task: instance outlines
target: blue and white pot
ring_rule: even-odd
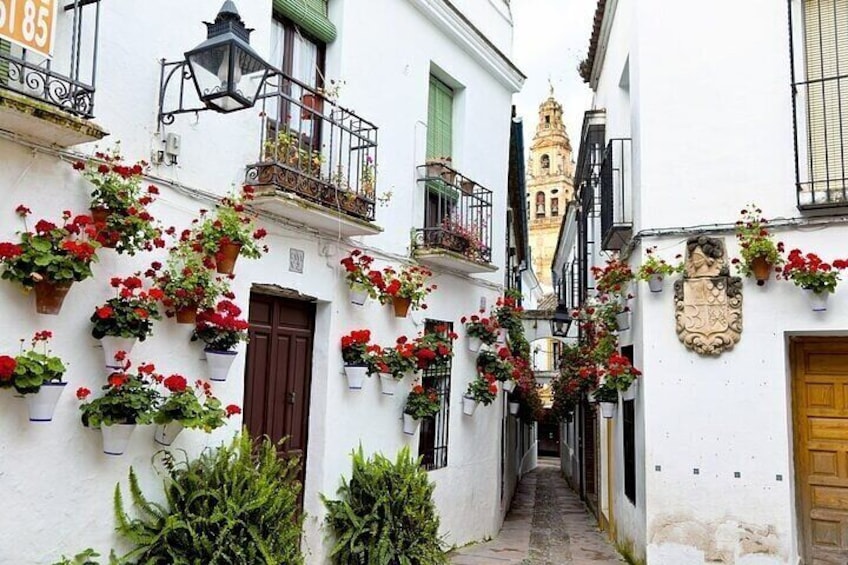
[[[129,442],[133,432],[136,428],[136,424],[119,424],[105,425],[101,426],[103,446],[103,452],[108,455],[118,456],[124,453]]]
[[[817,312],[823,312],[827,310],[827,302],[830,293],[826,292],[817,293],[810,289],[805,289],[812,311]]]
[[[208,367],[209,379],[213,381],[217,381],[221,382],[226,380],[231,367],[237,355],[237,351],[216,351],[205,349],[206,356]]]
[[[403,379],[397,379],[390,373],[380,373],[381,391],[383,395],[394,396],[399,383]]]
[[[48,422],[52,421],[56,405],[67,384],[66,382],[60,382],[58,383],[43,383],[39,389],[38,392],[24,395],[27,405],[30,422]]]
[[[415,434],[418,429],[420,422],[409,414],[403,413],[403,433],[411,436]]]
[[[128,338],[117,336],[105,336],[99,340],[103,348],[104,356],[104,363],[107,369],[121,369],[123,364],[115,359],[115,355],[120,351],[124,351],[129,356],[137,340],[135,337]]]
[[[157,425],[154,434],[154,441],[159,444],[165,446],[170,446],[185,427],[178,421],[174,421],[166,424]]]
[[[368,373],[368,367],[365,365],[360,365],[352,366],[347,365],[343,368],[348,381],[349,390],[361,390],[365,379]]]

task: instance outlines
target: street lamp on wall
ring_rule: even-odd
[[[550,321],[551,325],[551,332],[554,337],[566,337],[569,329],[572,322],[572,318],[567,309],[563,306],[557,306],[557,307]]]

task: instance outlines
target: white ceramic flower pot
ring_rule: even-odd
[[[366,376],[367,376],[368,368],[364,366],[345,366],[344,371],[348,381],[349,390],[361,390]]]
[[[817,293],[811,290],[807,289],[805,291],[812,311],[817,312],[823,312],[827,310],[827,303],[829,295],[827,292]]]
[[[664,280],[662,275],[653,274],[648,280],[648,284],[650,292],[654,293],[658,293],[663,292]]]
[[[68,383],[63,382],[61,383],[43,383],[37,393],[24,395],[27,405],[29,416],[29,420],[33,422],[48,422],[52,420],[56,405],[65,388]]]
[[[226,381],[231,367],[237,355],[237,351],[213,351],[209,349],[205,350],[208,367],[208,371],[209,379],[213,381]]]
[[[462,402],[463,412],[465,415],[472,416],[477,408],[478,402],[471,397],[463,396]]]
[[[467,346],[469,351],[474,353],[478,353],[482,346],[482,340],[478,337],[473,337],[469,336],[467,339]]]
[[[516,386],[516,381],[515,381],[511,379],[507,379],[506,381],[501,382],[501,386],[504,391],[508,393],[509,393],[513,392]]]
[[[108,455],[118,456],[123,454],[136,427],[136,424],[115,424],[111,425],[102,425],[101,429],[103,444],[103,452]]]
[[[157,425],[154,434],[154,441],[159,444],[165,446],[170,446],[184,428],[182,423],[175,421],[164,424]]]
[[[602,416],[607,419],[613,418],[615,415],[617,407],[617,403],[613,402],[600,402],[599,404]]]
[[[620,391],[620,395],[623,401],[628,401],[635,400],[638,384],[638,380],[634,380],[634,381],[626,390]]]
[[[403,433],[407,435],[414,435],[418,428],[420,422],[408,414],[404,413],[403,416]]]
[[[104,356],[104,363],[107,368],[111,369],[118,368],[122,368],[122,364],[115,359],[116,352],[123,351],[129,356],[133,348],[137,341],[137,338],[130,338],[111,336],[104,336],[100,341],[103,348]]]
[[[369,296],[367,290],[361,290],[349,288],[349,295],[351,303],[355,305],[361,306],[365,304]]]
[[[512,415],[517,415],[519,410],[520,406],[518,402],[509,402],[508,405],[509,409],[509,413]]]
[[[622,312],[616,315],[616,323],[619,331],[624,331],[629,330],[630,326],[630,312]]]
[[[497,344],[502,345],[506,345],[508,341],[508,330],[502,328],[498,330]]]
[[[395,379],[393,375],[389,373],[380,373],[381,391],[383,395],[394,396],[398,385],[401,379]]]

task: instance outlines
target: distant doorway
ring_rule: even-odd
[[[544,418],[539,422],[537,451],[539,456],[560,457],[560,424],[552,414],[550,410],[546,410]]]

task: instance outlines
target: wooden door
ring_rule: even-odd
[[[287,436],[284,450],[287,455],[301,457],[301,478],[306,463],[315,313],[315,304],[311,303],[267,295],[251,293],[249,314],[249,338],[245,376],[244,422],[253,437],[267,435],[274,443]]]
[[[848,338],[808,339],[794,341],[792,345],[793,373],[793,402],[796,481],[804,563],[810,565],[845,565],[848,561]]]

